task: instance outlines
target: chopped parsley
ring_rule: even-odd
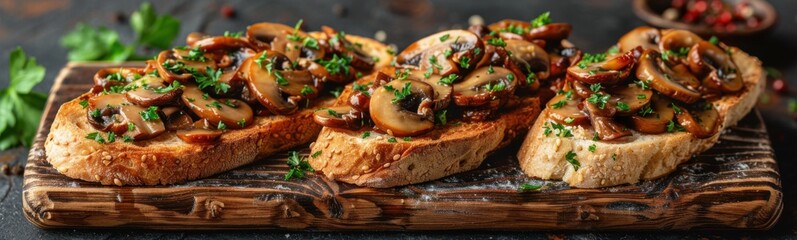
[[[576,158],[576,153],[571,150],[565,156],[565,160],[573,166],[575,172],[576,171],[580,168],[580,163]]]
[[[229,90],[230,86],[229,84],[218,81],[222,74],[222,69],[215,70],[209,67],[206,67],[205,75],[197,71],[193,71],[192,75],[193,74],[199,88],[202,89],[209,87],[213,87],[216,93],[225,93]]]
[[[515,77],[514,74],[510,74],[512,73],[508,74],[507,73],[506,77],[508,80],[513,81],[514,81]]]
[[[607,50],[607,53],[610,54],[615,54],[619,53],[619,48],[617,46],[613,46]]]
[[[485,89],[492,92],[497,91],[502,91],[506,89],[506,86],[503,81],[499,81],[499,82],[495,84],[489,83],[485,85]]]
[[[205,105],[207,106],[205,107],[220,109],[222,108],[221,104],[217,101],[213,101],[210,103]]]
[[[531,21],[531,24],[532,28],[536,28],[544,26],[551,23],[550,14],[550,12],[544,12],[537,17]]]
[[[320,151],[317,151],[311,155],[312,158],[316,158],[322,154],[322,151],[318,150]]]
[[[640,100],[645,99],[648,97],[644,94],[639,94],[638,96],[637,94],[637,99]]]
[[[338,113],[334,110],[330,109],[326,109],[328,114],[334,117],[339,118],[341,117],[339,113]]]
[[[447,122],[447,118],[446,113],[447,115],[447,110],[442,110],[435,114],[435,116],[436,122],[440,124],[441,125],[445,125]]]
[[[649,106],[651,105],[645,105],[643,108],[638,111],[638,113],[640,116],[645,117],[654,113],[654,110]]]
[[[362,138],[364,139],[368,138],[371,134],[371,132],[369,131],[365,131],[364,133],[363,131]]]
[[[443,53],[446,58],[450,57],[453,54],[451,49],[449,48],[447,48]]]
[[[301,95],[309,95],[315,93],[315,91],[307,85],[304,85],[300,92]]]
[[[518,192],[539,191],[538,190],[542,189],[543,185],[535,185],[528,183],[522,183],[518,188]]]
[[[675,114],[679,114],[682,113],[682,109],[676,105],[674,104],[676,103],[671,103],[671,105],[675,113]]]
[[[222,121],[219,121],[218,125],[217,123],[217,129],[222,130],[226,130],[227,128],[226,124]]]
[[[134,124],[131,122],[129,122],[128,125],[128,131],[134,131],[136,128],[135,124]]]
[[[299,153],[295,151],[291,151],[288,158],[287,163],[290,169],[283,179],[288,180],[295,178],[304,178],[306,172],[313,172],[315,171],[310,165],[306,158],[299,155]]]
[[[173,81],[170,85],[166,86],[164,86],[153,89],[154,92],[157,93],[161,94],[166,93],[172,91],[181,87],[181,85],[179,81]]]
[[[441,78],[438,82],[439,84],[444,85],[451,85],[459,76],[456,74],[450,74],[446,76]]]
[[[600,53],[594,54],[584,53],[584,54],[580,62],[577,64],[579,68],[583,69],[587,67],[588,64],[600,62],[605,61],[606,57],[606,54]]]
[[[449,39],[450,37],[450,35],[448,34],[446,34],[444,35],[439,38],[441,42],[443,42]]]
[[[487,44],[495,46],[504,47],[507,45],[505,41],[503,39],[499,38],[495,37],[497,38],[491,38],[486,41]]]
[[[717,37],[716,36],[712,36],[708,41],[712,44],[714,45],[718,45],[719,43],[719,41]]]
[[[289,84],[289,83],[283,76],[279,71],[274,71],[273,73],[275,77],[275,81],[281,86],[285,86]]]
[[[466,69],[470,68],[470,58],[466,56],[461,56],[459,60],[459,66]]]
[[[686,130],[681,125],[677,123],[672,120],[670,120],[667,125],[667,132],[683,132]]]
[[[564,106],[567,102],[566,100],[561,100],[557,102],[553,104],[552,103],[552,108],[554,109],[558,109]]]
[[[306,37],[302,42],[302,45],[307,48],[317,50],[319,49],[318,41],[314,38],[310,37]]]
[[[389,85],[385,85],[384,88],[389,91],[393,91],[395,98],[390,101],[393,103],[397,103],[403,100],[410,95],[411,95],[411,82],[406,82],[401,90],[397,90],[392,87]]]
[[[334,75],[343,73],[345,75],[349,75],[350,68],[351,58],[345,56],[341,57],[334,53],[332,59],[328,60],[323,60],[321,59],[317,61],[320,64],[331,74]]]
[[[412,140],[412,138],[408,136],[406,137],[401,138],[406,142],[408,142]]]
[[[489,65],[487,70],[488,74],[491,74],[495,72],[495,70],[494,70],[492,65]]]
[[[609,94],[601,94],[595,92],[591,94],[589,98],[587,98],[587,101],[596,105],[601,109],[604,109],[609,100],[610,96]]]
[[[100,110],[99,109],[95,109],[90,112],[91,117],[96,118],[100,116],[101,114]]]
[[[134,138],[130,136],[126,135],[123,136],[123,141],[126,142],[130,142],[134,141]]]
[[[358,83],[354,82],[352,86],[352,89],[356,91],[358,91],[362,93],[367,96],[370,96],[369,91],[368,93],[367,85],[371,84],[369,83],[365,85],[359,85]]]
[[[263,65],[264,60],[265,62],[267,57],[267,53],[269,52],[265,51],[256,59],[255,58],[255,63],[262,68],[266,66]],[[268,68],[269,73],[271,70],[271,68]]]
[[[93,132],[88,134],[87,134],[85,138],[88,139],[96,141],[100,143],[106,143],[106,141],[101,134],[102,133],[97,132]]]
[[[182,56],[182,58],[188,60],[192,61],[205,62],[209,59],[208,58],[204,56],[205,52],[205,51],[197,47],[190,49],[188,55]]]
[[[237,124],[238,126],[242,128],[246,126],[246,119],[242,119],[238,121]]]
[[[574,118],[570,117],[568,117],[564,119],[564,122],[569,124],[570,123],[574,122]]]
[[[395,137],[390,137],[387,141],[391,143],[396,143],[397,141]]]
[[[650,84],[652,80],[648,79],[650,80],[636,80],[635,83],[641,87],[644,90],[651,89]]]
[[[589,151],[594,153],[596,149],[596,145],[595,144],[591,144],[588,148]]]
[[[621,111],[626,112],[630,110],[630,109],[629,105],[624,102],[620,101],[618,101],[616,105],[617,109]]]
[[[81,100],[79,103],[84,109],[87,108],[89,103],[88,104],[88,100],[84,99],[85,100]]]
[[[160,119],[160,118],[157,112],[158,108],[157,106],[150,106],[147,110],[139,112],[140,115],[143,120],[148,121]]]
[[[243,32],[240,31],[236,32],[225,31],[223,36],[228,37],[239,38],[243,36]]]

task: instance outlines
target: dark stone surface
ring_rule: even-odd
[[[574,32],[570,40],[588,52],[600,51],[613,44],[620,35],[634,27],[645,24],[633,14],[628,0],[560,1],[490,1],[468,2],[452,0],[442,1],[296,1],[284,0],[251,2],[237,1],[159,1],[154,4],[159,13],[168,13],[181,19],[182,25],[176,44],[182,43],[184,36],[193,31],[221,34],[226,30],[234,31],[243,30],[246,25],[261,21],[279,22],[292,24],[302,17],[309,29],[317,29],[322,25],[333,26],[348,33],[372,37],[379,29],[387,32],[387,41],[402,48],[417,39],[442,29],[467,26],[469,17],[479,15],[488,23],[507,18],[528,20],[545,11],[551,11],[554,20],[568,22],[574,25]],[[22,214],[21,193],[22,177],[18,166],[24,165],[27,149],[17,148],[0,153],[0,166],[7,165],[0,180],[0,239],[73,239],[96,238],[193,239],[202,238],[225,239],[257,238],[270,239],[340,238],[465,239],[512,239],[521,238],[544,239],[671,239],[694,238],[794,238],[797,231],[795,201],[797,194],[794,159],[797,159],[797,122],[794,114],[785,112],[783,97],[773,96],[769,99],[771,104],[760,107],[765,118],[780,167],[784,192],[785,208],[777,227],[765,232],[484,232],[453,231],[409,233],[403,232],[379,232],[321,233],[269,231],[221,231],[173,232],[130,230],[41,230],[28,223]],[[59,45],[59,39],[79,22],[105,26],[117,30],[121,35],[122,41],[128,43],[133,40],[132,29],[125,23],[120,23],[115,19],[127,19],[127,15],[137,8],[141,1],[113,1],[8,0],[0,2],[0,89],[8,85],[7,55],[16,46],[22,46],[28,54],[36,57],[48,70],[46,80],[35,88],[39,91],[48,92],[59,69],[66,63],[66,51]],[[766,66],[772,66],[781,70],[792,89],[791,97],[797,96],[797,29],[797,2],[789,0],[770,1],[779,13],[780,20],[775,29],[767,35],[722,40],[733,44],[762,59]],[[234,18],[225,18],[219,9],[226,4],[232,6],[236,13]]]

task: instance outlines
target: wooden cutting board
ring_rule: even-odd
[[[672,174],[657,180],[601,189],[573,189],[561,182],[546,182],[525,177],[515,161],[516,146],[494,153],[476,170],[421,184],[389,189],[372,189],[334,182],[318,175],[311,175],[305,179],[285,181],[283,177],[288,170],[285,153],[210,178],[177,185],[149,187],[123,186],[106,186],[68,178],[60,174],[46,162],[43,143],[56,113],[61,104],[87,91],[92,85],[92,76],[99,68],[118,66],[99,63],[70,64],[62,70],[53,87],[38,134],[29,156],[25,172],[23,199],[25,217],[41,228],[109,228],[114,227],[164,229],[282,229],[317,230],[415,230],[470,229],[501,230],[606,229],[620,230],[663,229],[767,229],[775,224],[782,210],[782,194],[778,170],[763,122],[757,110],[745,117],[738,126],[724,132],[716,146],[678,167]],[[517,192],[521,183],[548,184],[539,192]],[[307,156],[309,149],[303,148],[298,150]],[[140,63],[129,63],[124,66],[140,66]]]

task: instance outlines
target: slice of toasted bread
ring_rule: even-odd
[[[543,179],[563,180],[573,187],[594,188],[631,183],[661,177],[675,170],[676,166],[688,160],[694,155],[706,150],[716,143],[722,130],[735,124],[752,109],[765,85],[765,77],[760,61],[736,48],[732,48],[732,58],[743,76],[745,88],[742,92],[732,95],[727,95],[713,103],[723,120],[719,132],[709,138],[699,139],[686,132],[682,132],[648,135],[635,132],[629,142],[617,143],[593,141],[591,131],[580,127],[573,127],[571,130],[574,136],[565,138],[552,135],[545,137],[543,127],[548,120],[548,109],[544,109],[527,136],[518,154],[519,164],[527,175]],[[570,151],[574,151],[580,166],[576,171],[566,159],[566,154]],[[588,147],[595,144],[594,152],[590,152]]]
[[[322,130],[317,141],[311,145],[311,153],[322,152],[318,156],[309,160],[311,166],[331,179],[363,186],[382,188],[418,183],[436,179],[453,174],[477,168],[490,153],[508,144],[518,136],[523,136],[540,111],[539,98],[525,98],[519,100],[503,111],[498,119],[484,122],[449,124],[437,127],[431,132],[405,140],[401,138],[395,138],[395,142],[389,142],[391,136],[369,131],[370,136],[364,137],[364,132],[325,127]],[[341,96],[349,96],[345,91]]]
[[[97,131],[86,121],[86,110],[79,105],[80,97],[62,105],[55,118],[45,144],[47,160],[61,173],[70,177],[107,184],[126,185],[146,185],[169,184],[205,177],[235,168],[252,162],[260,158],[304,144],[313,140],[322,128],[314,123],[312,114],[315,109],[332,105],[333,98],[318,99],[315,106],[287,116],[277,115],[256,118],[255,124],[247,128],[239,130],[232,130],[222,135],[218,141],[212,144],[190,144],[179,139],[174,132],[162,134],[156,138],[128,143],[123,142],[119,139],[112,143],[103,144],[86,138],[87,134]]]

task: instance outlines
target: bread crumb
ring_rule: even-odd
[[[366,171],[370,168],[366,165],[363,165],[361,168],[361,170]]]
[[[401,155],[397,154],[393,156],[393,159],[394,161],[399,159],[401,157],[399,156]]]
[[[100,176],[95,174],[94,177],[96,181],[100,181],[101,179],[101,177]]]
[[[352,179],[356,180],[357,179],[361,176],[359,175],[355,175],[351,177],[353,178]]]
[[[381,153],[377,153],[375,157],[376,160],[381,160]]]
[[[617,171],[618,171],[622,170],[622,166],[620,165],[616,165],[612,168]]]
[[[141,156],[141,161],[146,161],[146,157],[147,159],[146,154],[145,154]]]
[[[391,164],[389,161],[387,164],[386,162],[383,166],[384,168],[388,168]]]
[[[102,151],[101,154],[102,156],[106,156],[110,155],[110,153],[106,151]]]
[[[103,160],[102,163],[106,166],[110,165],[111,161],[107,160]]]
[[[118,186],[123,186],[123,182],[117,178],[114,178],[113,182]]]

